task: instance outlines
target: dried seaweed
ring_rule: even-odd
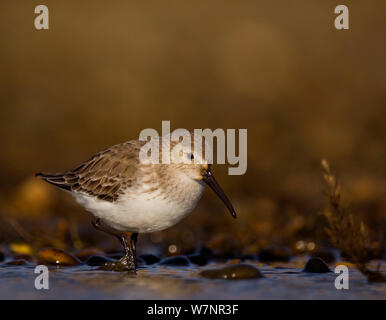
[[[356,219],[346,206],[342,204],[341,195],[341,186],[336,177],[331,171],[330,166],[327,160],[323,159],[321,163],[323,171],[323,177],[327,187],[328,206],[324,212],[327,222],[326,232],[332,245],[341,251],[341,255],[356,265],[359,271],[363,273],[367,278],[369,282],[386,282],[386,277],[378,269],[374,271],[368,268],[370,239],[368,227],[363,222]]]

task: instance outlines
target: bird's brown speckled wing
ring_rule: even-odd
[[[87,161],[72,170],[63,173],[55,174],[50,174],[38,173],[37,176],[56,186],[71,192],[84,193],[111,202],[116,201],[123,192],[126,189],[133,185],[136,181],[141,173],[139,159],[138,155],[141,147],[146,143],[134,140],[113,146],[96,154]]]

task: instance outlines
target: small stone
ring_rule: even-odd
[[[155,255],[151,254],[143,254],[139,256],[145,263],[145,264],[149,265],[153,264],[158,263],[161,259]]]
[[[175,266],[189,266],[190,264],[188,258],[184,256],[175,256],[167,258],[161,260],[160,265]]]
[[[202,277],[213,279],[226,279],[228,280],[245,279],[262,278],[263,276],[259,270],[255,267],[251,265],[245,264],[236,264],[227,266],[217,269],[204,270],[199,273]]]
[[[142,266],[146,265],[146,262],[139,256],[136,257],[137,266]]]
[[[206,246],[204,245],[203,245],[199,248],[198,253],[199,254],[209,259],[211,259],[212,258],[214,254],[213,251]]]
[[[303,270],[304,272],[313,273],[324,273],[331,272],[331,271],[326,263],[321,259],[317,257],[312,257],[314,258],[310,258],[306,264],[304,269]]]
[[[242,256],[241,259],[242,261],[251,260],[255,260],[257,259],[256,255],[250,254],[246,254]]]
[[[113,261],[114,260],[107,257],[95,255],[90,257],[89,257],[86,262],[87,265],[92,266],[101,266],[105,264],[105,263],[109,261]]]
[[[190,254],[192,255],[188,255],[188,259],[189,259],[191,263],[201,266],[207,265],[209,261],[208,260],[205,256],[198,254]]]
[[[79,259],[72,255],[60,249],[54,248],[47,248],[42,250],[38,252],[37,259],[39,264],[51,265],[64,266],[71,266],[80,265],[81,263]]]
[[[364,272],[367,277],[369,283],[385,283],[386,281],[386,276],[384,275],[379,271],[371,271],[367,269]]]
[[[34,260],[33,257],[33,256],[26,255],[20,254],[21,255],[17,254],[19,255],[13,255],[13,258],[16,260],[22,259],[28,261],[28,262],[32,262]]]
[[[290,261],[290,253],[288,249],[287,248],[275,247],[271,247],[273,248],[269,248],[261,250],[258,255],[258,259],[262,262],[286,262]]]
[[[221,252],[214,254],[215,255],[211,258],[214,260],[221,261],[226,262],[224,261],[235,259],[236,257],[235,253],[233,252]]]
[[[206,246],[207,245],[202,245],[197,252],[199,254],[203,256],[209,260],[223,261],[224,262],[230,259],[234,259],[236,257],[234,252],[232,251],[236,250],[231,246],[229,242],[223,245],[226,245],[224,246],[223,246],[219,243],[216,244],[216,240],[210,243],[210,244],[215,247],[213,249]]]
[[[124,254],[125,253],[121,253],[117,252],[119,253],[112,253],[108,254],[108,257],[114,259],[118,260],[122,258],[123,258]]]
[[[17,260],[12,260],[7,262],[6,265],[15,265],[13,266],[26,265],[27,263],[27,261],[23,259],[15,259]]]
[[[24,243],[11,243],[9,247],[10,250],[12,254],[17,255],[31,256],[33,255],[33,251],[32,247],[28,244]]]

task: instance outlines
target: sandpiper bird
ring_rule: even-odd
[[[35,175],[50,183],[71,193],[80,205],[93,214],[92,225],[97,229],[116,236],[124,247],[125,255],[110,269],[136,271],[136,245],[138,233],[149,233],[163,230],[172,226],[193,211],[207,184],[219,196],[229,210],[232,216],[236,219],[236,213],[231,203],[215,179],[208,164],[198,151],[191,148],[191,144],[183,146],[178,154],[181,159],[191,161],[173,162],[168,164],[156,163],[143,163],[140,159],[140,150],[147,143],[139,140],[132,140],[111,147],[94,155],[90,159],[73,169],[62,173],[51,174],[47,173],[39,173]],[[160,146],[164,145],[163,139]]]

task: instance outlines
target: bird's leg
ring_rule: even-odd
[[[96,217],[93,217],[92,222],[93,227],[100,231],[101,231],[114,236],[122,243],[122,241],[121,232],[118,231],[103,224],[102,223],[101,219]]]
[[[136,272],[136,262],[135,247],[138,234],[129,232],[120,232],[114,229],[103,224],[99,218],[93,217],[92,221],[92,225],[98,230],[107,233],[116,237],[121,243],[124,248],[125,254],[119,261],[108,262],[100,268],[104,270],[119,271],[127,271]]]
[[[138,237],[138,233],[132,233],[130,238],[131,246],[133,251],[133,255],[135,264],[135,267],[137,267],[136,250],[136,245]]]
[[[136,268],[136,261],[135,248],[135,244],[133,247],[133,243],[132,239],[134,234],[135,233],[123,232],[121,237],[123,246],[124,246],[125,254],[120,261],[122,265],[127,267],[127,270],[135,272]]]

